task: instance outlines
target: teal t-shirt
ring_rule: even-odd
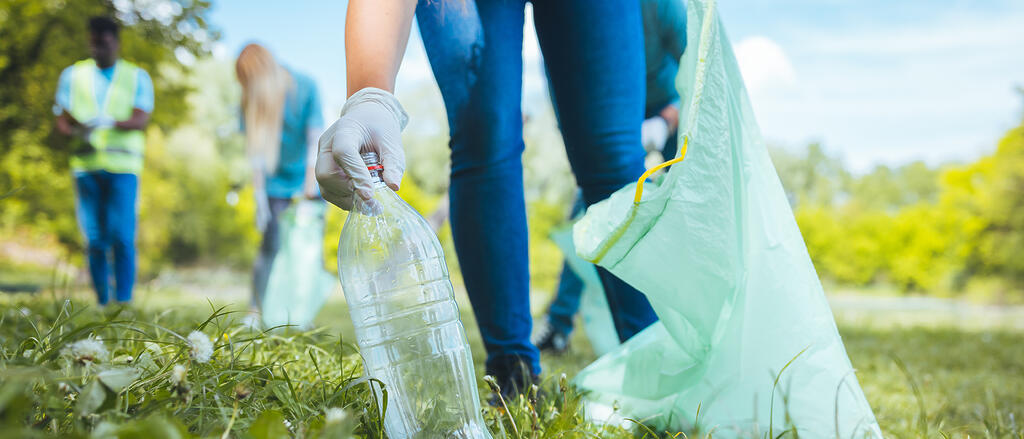
[[[323,120],[317,87],[313,79],[304,74],[288,69],[294,81],[294,86],[288,93],[283,111],[283,121],[281,133],[281,146],[278,169],[267,177],[266,184],[267,196],[274,198],[291,198],[299,194],[302,189],[305,177],[309,142],[307,136],[310,130],[323,129]]]

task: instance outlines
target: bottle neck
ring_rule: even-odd
[[[383,172],[382,168],[378,165],[374,166],[375,165],[371,165],[367,167],[371,177],[371,181],[373,182],[375,186],[383,185],[384,183],[382,176]],[[373,169],[376,167],[378,169]]]
[[[372,180],[375,186],[382,185],[383,181],[382,175],[383,171],[383,167],[380,163],[378,154],[375,152],[368,152],[360,154],[370,174]]]

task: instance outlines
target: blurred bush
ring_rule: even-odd
[[[784,150],[772,150],[773,158],[816,268],[823,277],[841,284],[863,286],[874,283],[888,283],[904,291],[946,295],[964,293],[971,286],[983,286],[986,298],[1014,302],[1024,301],[1024,201],[1024,128],[1024,124],[1007,132],[994,153],[968,164],[933,167],[917,162],[894,168],[880,166],[858,177],[845,170],[839,160],[826,154],[819,145],[811,145],[802,154]]]

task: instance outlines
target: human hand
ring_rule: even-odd
[[[400,135],[409,118],[398,101],[390,92],[375,88],[364,88],[351,96],[344,105],[340,117],[320,136],[315,171],[324,199],[345,210],[352,210],[355,195],[368,201],[373,195],[373,181],[360,153],[376,152],[383,168],[382,179],[393,190],[398,190],[405,164]]]

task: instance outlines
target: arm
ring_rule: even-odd
[[[149,113],[138,108],[133,109],[132,116],[127,120],[115,122],[114,127],[120,130],[144,130],[149,121],[150,115]]]
[[[404,154],[401,144],[401,131],[409,118],[393,94],[395,79],[407,42],[417,0],[350,0],[348,8],[346,26],[347,83],[349,96],[340,116],[320,137],[315,173],[324,199],[346,210],[353,209],[355,198],[370,201],[374,190],[372,179],[360,155],[360,151],[377,151],[383,170],[382,180],[393,190],[398,190],[405,165]]]
[[[80,126],[77,120],[66,111],[64,111],[56,117],[56,128],[57,132],[65,136],[73,136],[75,128]]]
[[[307,130],[307,147],[306,168],[303,186],[303,195],[308,199],[313,199],[317,197],[317,184],[315,172],[315,166],[319,149],[318,144],[318,140],[322,129],[318,127]]]
[[[416,0],[350,0],[348,7],[346,22],[345,38],[348,96],[364,88],[371,87],[382,89],[393,93],[396,75],[403,56],[410,32],[412,20],[415,12]]]
[[[666,121],[670,133],[675,131],[678,125],[679,111],[678,107],[679,103],[676,101],[666,106],[659,112],[659,116]]]
[[[145,70],[139,69],[137,82],[136,93],[134,99],[134,107],[131,115],[129,119],[121,121],[115,121],[114,128],[121,130],[144,130],[149,122],[150,116],[154,108],[154,90],[152,80],[148,73]]]
[[[55,98],[54,113],[56,117],[55,123],[55,127],[58,133],[65,136],[70,136],[74,134],[76,129],[82,125],[66,110],[70,107],[71,68],[69,67],[62,71],[57,84],[57,88]]]
[[[303,186],[303,195],[308,199],[315,199],[319,197],[319,192],[316,179],[315,167],[319,148],[318,139],[323,131],[324,123],[322,115],[322,109],[318,87],[315,82],[309,79],[308,84],[309,90],[304,108],[307,146],[306,165],[305,176]]]

